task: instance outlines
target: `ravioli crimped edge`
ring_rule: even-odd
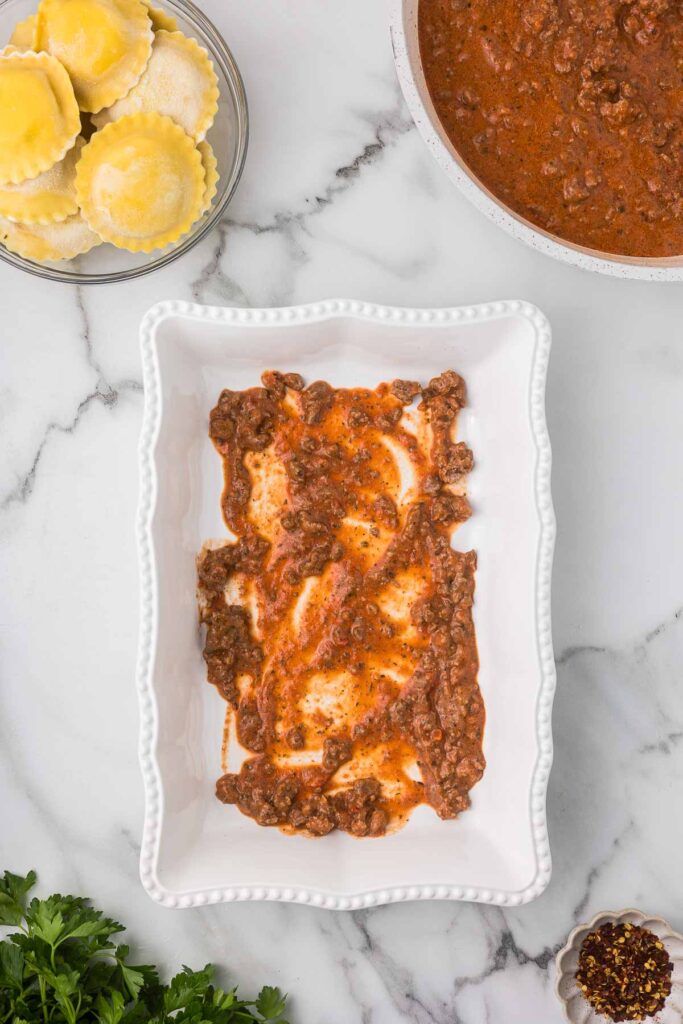
[[[146,66],[150,56],[154,34],[147,7],[142,0],[107,0],[108,5],[117,12],[122,26],[122,31],[126,33],[127,44],[125,54],[114,71],[110,69],[105,75],[93,76],[89,82],[68,70],[81,111],[94,113],[111,105],[130,91],[138,81]],[[39,0],[34,45],[49,52],[51,39],[48,21],[50,9],[60,7],[66,0]]]
[[[44,225],[38,224],[28,225],[13,221],[8,218],[0,217],[0,242],[9,250],[26,259],[37,261],[56,261],[73,258],[89,251],[101,243],[101,239],[92,230],[82,217],[80,213],[76,213],[62,221]],[[47,238],[44,233],[56,232],[58,236],[62,230],[66,230],[77,220],[81,221],[87,230],[82,236],[84,240],[81,244],[61,249]]]
[[[202,112],[190,133],[196,141],[203,141],[213,123],[218,110],[219,96],[218,79],[212,62],[206,49],[193,38],[180,31],[168,31],[160,28],[155,34],[157,41],[163,45],[169,43],[177,49],[189,53],[196,66],[201,68],[205,78],[206,86],[202,96],[203,102]],[[149,112],[151,108],[125,110],[119,117],[116,111],[118,101],[109,108],[98,111],[94,119],[95,126],[100,128],[109,123],[113,123],[121,117],[140,112]],[[123,107],[129,102],[136,103],[135,91],[144,75],[144,71],[135,85],[120,101]],[[171,113],[164,111],[165,115],[173,117]]]
[[[170,117],[153,112],[141,112],[126,116],[107,125],[93,135],[83,151],[77,166],[76,177],[76,195],[83,217],[89,225],[103,240],[128,251],[149,253],[155,249],[164,247],[178,240],[188,232],[200,215],[205,192],[205,173],[201,155],[193,139]],[[151,236],[139,238],[129,236],[112,229],[101,215],[92,197],[92,185],[95,169],[102,164],[107,145],[117,138],[136,134],[141,129],[172,139],[187,152],[187,170],[191,176],[190,184],[194,187],[194,200],[187,213],[174,227]]]
[[[53,56],[44,52],[39,53],[31,51],[5,50],[0,58],[0,75],[5,62],[13,62],[38,69],[42,68],[53,94],[57,100],[63,124],[62,140],[49,147],[44,156],[31,159],[27,154],[21,155],[16,148],[10,152],[6,149],[0,150],[0,184],[18,184],[25,180],[36,177],[60,161],[74,144],[81,129],[79,110],[71,81],[65,67]],[[3,114],[0,110],[0,121]]]

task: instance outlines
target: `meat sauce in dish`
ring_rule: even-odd
[[[604,252],[638,257],[683,256],[683,5],[676,0],[419,0],[419,36],[423,69],[434,106],[448,136],[472,172],[498,198],[528,220],[563,239]]]
[[[217,781],[216,796],[261,824],[311,836],[322,836],[336,828],[358,836],[379,836],[404,824],[415,805],[427,802],[446,820],[470,806],[469,792],[485,771],[482,749],[485,712],[477,681],[478,659],[472,614],[476,553],[453,550],[450,534],[471,515],[463,484],[473,462],[471,450],[455,438],[456,418],[466,399],[463,379],[449,369],[425,386],[399,379],[375,389],[335,389],[321,380],[306,386],[298,374],[266,371],[261,386],[242,391],[224,390],[210,416],[210,436],[224,463],[223,515],[235,540],[207,543],[198,559],[200,617],[206,628],[204,652],[209,680],[228,703],[222,777]],[[232,732],[247,755],[227,771],[236,751]]]

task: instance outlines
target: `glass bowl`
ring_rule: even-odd
[[[214,122],[207,136],[216,156],[220,176],[214,201],[209,211],[192,227],[191,231],[172,246],[148,254],[128,252],[105,243],[74,259],[55,262],[40,262],[24,258],[8,250],[0,243],[0,260],[34,275],[51,280],[79,284],[101,284],[131,280],[166,266],[194,247],[219,221],[236,189],[244,166],[248,142],[248,108],[243,82],[235,60],[221,35],[205,15],[189,0],[153,0],[153,5],[162,8],[175,18],[181,31],[194,38],[208,51],[217,75],[220,93],[219,108]],[[35,11],[39,0],[0,0],[0,49],[7,42],[16,23]]]

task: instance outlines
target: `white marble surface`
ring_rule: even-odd
[[[552,991],[552,955],[574,923],[603,908],[636,905],[683,926],[681,785],[683,781],[683,707],[680,666],[683,649],[683,315],[682,287],[617,281],[562,267],[512,241],[466,204],[433,163],[411,124],[396,87],[383,0],[205,0],[205,8],[226,35],[244,72],[252,113],[252,143],[243,181],[221,232],[167,271],[127,286],[85,290],[39,282],[7,268],[0,269],[0,627],[2,634],[0,709],[0,864],[18,871],[35,865],[45,887],[90,893],[131,926],[131,939],[143,956],[170,964],[222,963],[246,989],[266,979],[291,991],[293,1020],[302,1024],[552,1024],[562,1019]],[[136,879],[141,807],[134,677],[137,630],[137,574],[133,536],[137,488],[136,445],[143,402],[136,331],[142,313],[157,299],[176,297],[223,304],[263,305],[307,301],[334,295],[427,306],[523,296],[544,308],[556,333],[547,394],[559,531],[554,589],[554,629],[559,675],[555,717],[556,757],[548,798],[555,878],[540,901],[513,913],[466,905],[416,904],[338,915],[295,906],[235,905],[174,913],[154,906]]]

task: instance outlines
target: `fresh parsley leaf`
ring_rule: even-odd
[[[256,1001],[239,999],[235,988],[226,992],[212,984],[213,968],[209,964],[197,972],[186,966],[167,985],[161,984],[156,967],[129,963],[129,946],[114,942],[124,926],[92,907],[88,899],[58,894],[27,902],[28,894],[37,880],[34,871],[23,877],[6,871],[0,880],[0,924],[19,927],[0,943],[0,1024],[265,1024],[284,1024],[285,998],[277,988],[264,986]]]
[[[75,971],[65,971],[57,973],[47,970],[43,970],[41,976],[50,987],[54,990],[58,997],[62,998],[71,996],[77,993],[79,989],[79,974]]]
[[[24,957],[21,949],[9,941],[0,943],[0,986],[21,990],[23,986]]]
[[[227,1010],[234,1006],[236,1002],[236,990],[233,990],[226,992],[220,989],[215,989],[212,994],[212,1003],[214,1007],[220,1010]]]
[[[26,917],[34,935],[54,946],[70,938],[90,938],[95,937],[107,939],[124,930],[121,924],[104,916],[101,911],[91,909],[86,899],[56,894],[45,900],[32,900],[26,913]]]
[[[101,1024],[119,1024],[125,1012],[125,1005],[124,998],[121,993],[114,991],[109,1000],[102,994],[98,995],[95,1006],[97,1017]]]
[[[121,1024],[148,1024],[154,1015],[150,1013],[148,1006],[144,1002],[140,1001],[131,1004],[127,1007],[121,1019]]]
[[[29,871],[26,876],[20,876],[6,870],[0,880],[0,891],[7,892],[14,900],[24,906],[27,893],[35,886],[37,880],[37,873],[33,870]]]
[[[129,995],[131,999],[136,1000],[139,996],[141,990],[146,984],[155,983],[158,979],[155,969],[149,966],[130,967],[121,962],[120,968],[123,981]]]
[[[54,946],[58,940],[64,926],[64,920],[59,909],[46,901],[33,900],[31,905],[30,918],[31,930],[34,938],[41,939],[49,945]]]
[[[0,881],[0,925],[20,926],[24,916],[26,895],[35,884],[37,877],[35,872],[31,871],[25,876],[21,876],[5,871]]]
[[[119,967],[117,963],[103,957],[99,957],[90,963],[82,976],[82,986],[85,993],[94,997],[100,992],[114,990],[120,991],[124,987],[122,981],[117,978]]]
[[[49,970],[51,966],[51,951],[49,946],[43,941],[30,934],[13,933],[9,936],[9,940],[20,948],[24,954],[25,964],[25,974],[39,976],[43,969]]]
[[[159,975],[156,967],[152,965],[147,965],[141,964],[137,965],[127,964],[125,962],[129,954],[129,950],[127,946],[118,946],[115,954],[117,963],[122,971],[122,979],[126,985],[132,985],[136,983],[137,979],[131,978],[127,980],[124,976],[124,970],[131,971],[141,976],[142,981],[138,990],[159,986]]]
[[[188,966],[183,966],[182,972],[176,975],[172,980],[164,996],[164,1010],[168,1014],[187,1006],[192,998],[205,992],[210,985],[213,969],[209,964],[201,971],[192,971]]]
[[[283,996],[279,988],[268,986],[264,986],[261,990],[256,1001],[256,1008],[261,1015],[265,1020],[272,1021],[280,1020],[286,1008],[286,996]]]

